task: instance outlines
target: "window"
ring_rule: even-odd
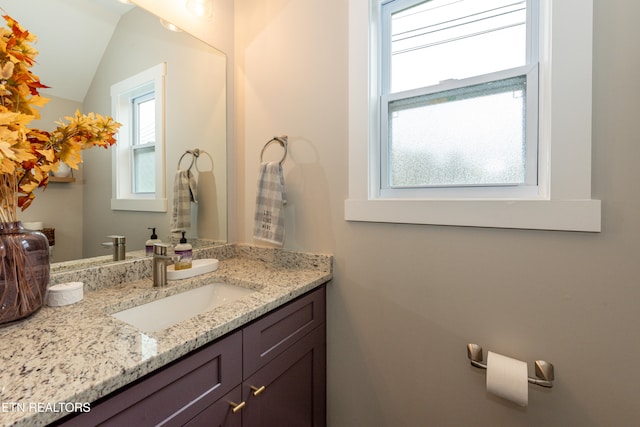
[[[166,64],[161,64],[111,86],[111,92],[114,117],[122,124],[116,148],[113,152],[113,194],[111,204],[113,210],[167,211],[164,169],[164,110],[164,77],[166,73]]]
[[[155,114],[156,110],[155,103],[155,92],[153,87],[149,87],[149,92],[132,99],[133,130],[132,147],[131,145],[132,157],[133,193],[138,194],[155,193],[155,145],[156,135]]]
[[[350,0],[350,67],[349,198],[345,203],[346,220],[517,228],[600,231],[600,201],[591,199],[591,67],[592,1],[511,0],[428,0]]]
[[[537,33],[535,23],[535,1],[493,0],[488,1],[418,0],[395,0],[381,3],[381,96],[380,109],[381,137],[381,195],[388,197],[404,197],[407,189],[423,189],[423,195],[429,198],[429,188],[455,188],[475,186],[480,196],[484,195],[483,187],[530,186],[537,184],[537,126],[527,126],[537,121]]]

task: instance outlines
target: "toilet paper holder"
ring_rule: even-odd
[[[553,388],[554,372],[553,364],[542,360],[536,360],[535,365],[535,373],[537,378],[528,377],[528,382],[537,385],[549,388]],[[467,354],[472,366],[483,369],[487,369],[487,365],[483,363],[483,352],[482,347],[476,344],[467,344]]]

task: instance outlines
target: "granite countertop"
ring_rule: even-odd
[[[196,349],[330,280],[332,276],[332,256],[305,254],[241,245],[225,245],[217,248],[194,254],[195,258],[217,257],[220,261],[217,271],[189,279],[170,281],[168,287],[154,288],[150,276],[150,259],[123,262],[113,271],[106,271],[106,266],[53,276],[51,282],[58,283],[78,278],[72,275],[81,275],[85,282],[84,300],[72,305],[63,307],[44,307],[28,319],[0,329],[0,425],[32,426],[45,425],[65,416],[70,405],[86,405]],[[143,332],[112,317],[111,313],[206,284],[216,282],[232,283],[256,290],[251,294],[158,332]]]

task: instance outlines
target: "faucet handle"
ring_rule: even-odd
[[[154,287],[166,286],[167,282],[166,275],[167,263],[173,260],[173,257],[167,255],[167,250],[172,247],[172,245],[161,243],[154,243],[153,248],[153,257],[152,261],[153,265],[153,272],[152,274]]]
[[[115,245],[124,245],[126,242],[126,237],[122,235],[109,235],[111,236],[106,236],[112,239],[112,244]]]
[[[113,248],[113,260],[116,261],[124,260],[126,257],[125,250],[126,244],[126,240],[125,236],[121,235],[112,235],[110,236],[106,236],[112,239],[112,242],[102,243],[102,246],[109,247]]]
[[[154,243],[153,248],[153,254],[156,255],[166,256],[167,255],[167,251],[171,246],[171,245],[163,243]]]

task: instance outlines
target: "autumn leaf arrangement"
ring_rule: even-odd
[[[50,100],[39,95],[39,89],[47,88],[31,70],[38,52],[32,45],[38,40],[36,36],[23,28],[16,20],[5,14],[6,27],[0,28],[0,222],[17,222],[17,208],[26,209],[33,201],[35,188],[47,186],[50,172],[56,171],[62,161],[75,170],[82,161],[81,150],[97,146],[108,148],[116,142],[115,135],[120,125],[110,117],[92,113],[84,114],[76,111],[74,116],[67,117],[56,123],[56,129],[50,132],[28,127],[32,121],[41,118],[37,108],[42,107]]]
[[[115,134],[121,125],[109,117],[91,113],[86,115],[76,111],[75,115],[56,123],[56,129],[50,132],[32,128],[29,123],[40,118],[39,109],[50,100],[39,95],[39,89],[47,88],[31,70],[38,52],[33,46],[37,38],[8,15],[3,14],[6,26],[0,26],[0,308],[0,326],[32,314],[44,304],[49,282],[49,253],[45,235],[33,232],[24,232],[17,216],[17,208],[26,209],[34,199],[34,190],[47,187],[50,172],[57,171],[62,161],[75,170],[82,160],[81,151],[94,146],[109,147],[115,143]]]

